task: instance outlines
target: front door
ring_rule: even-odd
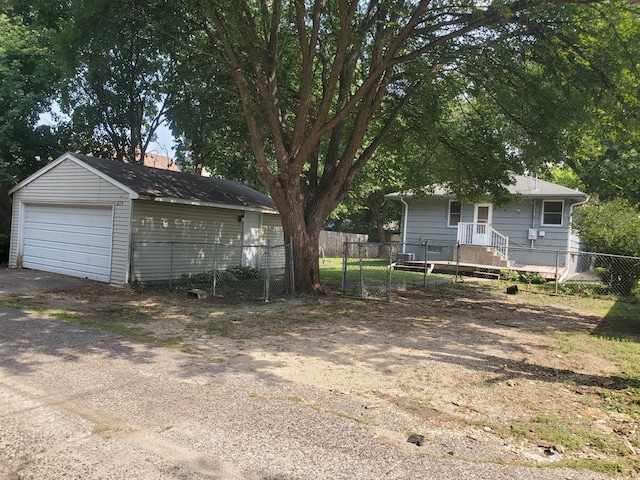
[[[490,233],[489,229],[492,219],[492,204],[475,204],[474,218],[473,237],[472,243],[476,245],[490,245]]]

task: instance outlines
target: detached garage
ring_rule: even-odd
[[[181,173],[75,154],[66,153],[12,189],[13,201],[10,266],[65,274],[120,285],[128,282],[132,265],[131,246],[133,239],[148,241],[187,241],[233,245],[265,244],[266,240],[282,241],[282,231],[278,213],[271,198],[250,188],[230,181]],[[157,264],[154,271],[155,278],[168,278],[169,272],[158,271]],[[153,265],[152,257],[138,262]]]

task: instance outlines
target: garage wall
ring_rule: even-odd
[[[243,223],[238,219],[243,215],[242,211],[140,200],[135,200],[133,206],[132,233],[134,238],[133,279],[144,281],[156,281],[167,280],[171,276],[177,278],[184,273],[200,273],[213,269],[213,250],[215,245],[229,246],[223,254],[230,266],[241,264],[243,229]],[[180,242],[182,245],[174,245],[173,252],[169,242]],[[174,261],[170,266],[172,256]]]
[[[13,194],[13,208],[10,259],[10,266],[17,267],[19,254],[19,234],[21,226],[21,205],[26,204],[63,205],[95,205],[114,206],[114,215],[110,283],[120,285],[125,284],[128,279],[128,263],[130,238],[129,232],[131,205],[128,193],[109,183],[93,173],[70,160],[66,160],[29,183]]]
[[[263,234],[262,243],[266,245],[268,239],[272,245],[281,245],[289,242],[285,242],[283,230],[280,215],[272,214],[264,214],[262,224]]]

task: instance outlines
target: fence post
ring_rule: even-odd
[[[358,243],[359,260],[360,274],[360,289],[361,295],[360,293],[361,298],[364,298],[364,281],[363,266],[362,245],[361,243]]]
[[[170,242],[170,274],[169,285],[169,289],[172,289],[173,279],[173,257],[174,253],[173,248],[173,242]]]
[[[130,250],[129,273],[129,281],[132,285],[135,280],[134,277],[135,268],[134,270],[135,252],[135,234],[132,234],[131,237]]]
[[[559,280],[559,250],[556,251],[555,266],[555,294],[558,294],[558,290],[559,284],[558,286]]]
[[[214,296],[216,295],[217,283],[217,271],[218,273],[217,264],[217,257],[216,244],[214,244],[213,246],[214,266],[213,264],[214,269],[213,273],[213,284],[212,286],[213,290],[212,295]]]
[[[427,261],[428,247],[428,242],[427,240],[424,244],[424,263],[423,282],[423,286],[426,287],[427,285],[428,265]]]
[[[267,239],[266,252],[265,251],[266,263],[265,286],[265,302],[269,302],[270,298],[270,254],[271,244],[270,239]]]
[[[341,283],[341,294],[344,298],[346,293],[345,290],[346,282],[347,260],[347,254],[349,242],[345,241],[343,244],[342,268]]]
[[[293,240],[291,236],[289,239],[289,244],[290,256],[289,254],[290,262],[290,267],[289,265],[290,273],[290,281],[291,297],[295,296],[295,279],[294,274],[295,276],[294,265],[294,257]]]
[[[391,288],[393,261],[393,245],[388,243],[388,250],[389,254],[388,257],[389,263],[388,261],[387,286],[387,303],[391,302]]]
[[[456,273],[455,277],[456,279],[456,283],[460,281],[459,273],[460,261],[460,241],[457,241],[456,246]]]

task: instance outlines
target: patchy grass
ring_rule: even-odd
[[[6,296],[0,298],[0,304],[28,312],[46,316],[57,319],[93,327],[119,335],[131,340],[163,347],[174,348],[179,347],[182,339],[178,337],[171,337],[165,338],[157,336],[153,330],[147,327],[151,322],[154,314],[158,312],[157,308],[147,309],[140,307],[116,306],[118,307],[109,306],[101,308],[97,311],[54,308],[48,306],[50,300],[45,296],[36,297],[26,296]]]
[[[215,363],[247,361],[248,372],[273,366],[289,366],[295,383],[299,365],[311,370],[308,378],[337,380],[342,373],[348,381],[340,387],[317,385],[317,389],[349,390],[345,399],[363,394],[362,405],[370,404],[371,396],[402,418],[426,418],[427,425],[442,421],[451,431],[489,428],[502,439],[532,445],[543,442],[564,447],[564,459],[552,465],[584,468],[610,475],[631,475],[640,459],[640,341],[637,328],[640,316],[640,302],[633,298],[587,298],[523,291],[517,296],[506,295],[498,283],[434,285],[394,296],[392,303],[352,301],[329,296],[321,300],[229,307],[210,301],[195,301],[174,293],[159,294],[122,292],[105,299],[92,293],[0,297],[3,305],[104,329],[137,341],[179,349]],[[364,422],[373,420],[348,413],[339,413],[310,394],[294,393],[285,400],[317,406],[322,411]],[[321,264],[323,284],[340,287],[341,259],[327,259]],[[226,350],[208,351],[199,349],[207,338],[225,345]],[[254,353],[265,354],[260,364],[247,360]],[[243,348],[243,355],[236,361],[233,345]],[[289,354],[296,362],[287,364]]]
[[[29,297],[8,297],[0,297],[0,304],[4,305],[4,306],[28,312],[46,316],[60,320],[71,321],[75,321],[82,317],[78,312],[49,307],[47,302],[43,300],[39,301]]]

